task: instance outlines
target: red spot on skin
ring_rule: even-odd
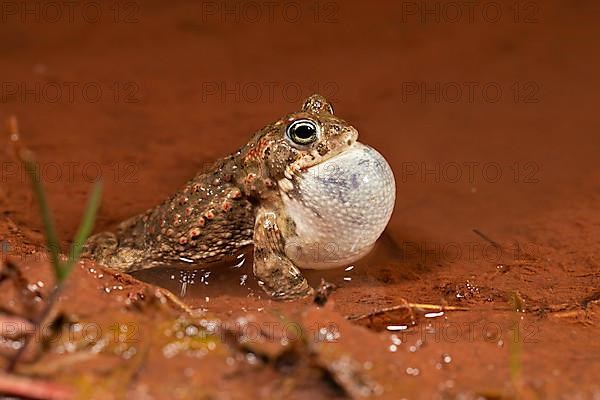
[[[187,237],[183,236],[181,237],[180,237],[178,241],[179,243],[179,244],[183,245],[187,243],[188,241]]]
[[[173,225],[175,226],[179,226],[181,223],[181,215],[177,214],[176,213],[173,219]]]
[[[264,139],[259,141],[255,147],[248,151],[246,155],[245,160],[250,159],[258,159],[263,153],[264,148],[268,146],[269,140]]]
[[[232,208],[232,204],[226,201],[222,203],[221,207],[224,212],[227,212],[231,210]]]
[[[200,217],[198,221],[198,225],[201,227],[204,227],[205,225],[205,221],[204,217]]]
[[[190,216],[193,212],[193,208],[191,207],[187,207],[185,211],[186,213],[186,215]]]
[[[212,220],[215,216],[214,212],[212,209],[205,212],[204,217],[209,220]]]
[[[189,235],[191,239],[195,238],[199,236],[201,232],[200,228],[193,228],[189,231]]]

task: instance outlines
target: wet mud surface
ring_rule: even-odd
[[[378,149],[392,165],[397,183],[396,208],[386,232],[369,256],[343,269],[305,272],[313,287],[323,279],[336,287],[321,308],[310,299],[281,303],[267,298],[253,279],[251,250],[217,265],[191,267],[178,265],[123,276],[84,260],[76,266],[54,308],[54,326],[28,345],[15,369],[20,375],[53,384],[78,398],[287,398],[300,399],[376,397],[390,399],[593,399],[600,396],[600,241],[600,140],[597,113],[599,56],[592,45],[600,34],[596,19],[600,6],[589,2],[529,2],[537,7],[498,1],[504,17],[491,23],[475,11],[474,20],[427,19],[403,2],[321,2],[302,6],[303,16],[293,22],[279,13],[253,21],[239,9],[239,21],[230,15],[204,9],[199,2],[120,3],[118,15],[104,2],[104,16],[94,24],[80,18],[54,23],[26,20],[10,15],[0,24],[1,120],[17,115],[24,143],[36,153],[64,249],[75,232],[94,177],[102,174],[105,190],[95,231],[103,231],[165,199],[208,163],[234,151],[265,124],[298,107],[304,97],[317,90],[334,102],[336,113],[359,128],[359,140]],[[37,207],[23,170],[11,154],[7,133],[3,135],[0,180],[0,322],[0,367],[8,367],[47,301],[53,282]],[[80,90],[85,85],[101,88],[99,97]]]

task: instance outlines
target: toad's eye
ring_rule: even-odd
[[[309,119],[300,119],[294,121],[287,127],[286,132],[287,137],[294,143],[300,145],[306,145],[311,143],[318,139],[319,131],[319,126],[313,121]]]

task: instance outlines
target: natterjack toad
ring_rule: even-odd
[[[321,96],[313,95],[304,102],[301,111],[286,116],[258,131],[247,144],[235,153],[218,161],[206,172],[198,174],[178,192],[162,204],[120,224],[115,233],[103,232],[90,238],[87,245],[87,253],[101,264],[126,272],[182,261],[190,263],[208,262],[230,255],[246,245],[254,244],[254,273],[261,287],[276,299],[291,299],[309,295],[312,290],[298,268],[331,268],[345,265],[365,255],[371,248],[386,226],[392,213],[395,196],[395,183],[390,167],[382,156],[371,148],[357,142],[358,130],[333,114],[332,106]]]

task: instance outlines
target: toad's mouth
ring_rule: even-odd
[[[369,146],[356,142],[344,151],[302,171],[293,184],[293,190],[280,190],[287,215],[294,221],[297,235],[286,242],[286,254],[297,265],[303,268],[330,268],[342,266],[363,256],[368,252],[385,228],[391,216],[395,200],[395,182],[391,168],[381,154]]]

